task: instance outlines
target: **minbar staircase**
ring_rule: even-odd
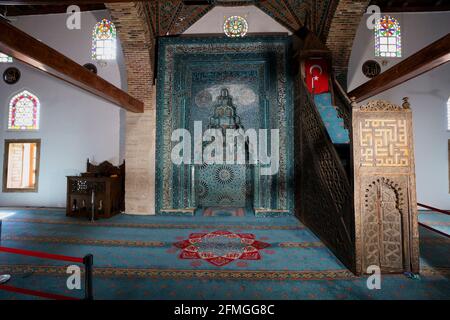
[[[322,240],[348,268],[355,271],[355,242],[353,194],[351,167],[350,144],[350,131],[351,107],[348,99],[344,101],[345,95],[339,97],[333,96],[329,97],[323,96],[318,99],[309,92],[303,79],[298,76],[295,103],[295,122],[297,126],[295,130],[296,166],[297,195],[296,200],[297,215],[301,221],[319,236]],[[347,127],[336,130],[338,124],[343,122]],[[346,102],[345,109],[340,106]],[[328,126],[324,121],[328,121]]]
[[[407,97],[402,105],[396,105],[386,101],[371,101],[367,105],[359,106],[350,100],[338,82],[333,78],[330,93],[319,96],[310,93],[302,76],[298,76],[295,97],[295,148],[296,214],[303,223],[312,230],[343,263],[356,274],[368,273],[369,267],[378,266],[383,273],[419,272],[417,204],[415,190],[414,160],[412,126],[412,115]]]

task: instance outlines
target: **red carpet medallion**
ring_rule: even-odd
[[[246,233],[235,233],[227,231],[216,231],[208,233],[191,233],[188,239],[173,244],[182,250],[179,256],[182,259],[202,259],[218,267],[226,265],[235,260],[260,260],[261,256],[259,250],[269,247],[271,244],[255,240],[255,235]]]

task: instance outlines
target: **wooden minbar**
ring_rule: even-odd
[[[88,158],[87,163],[87,172],[83,173],[79,176],[67,176],[67,198],[66,215],[73,217],[85,217],[92,219],[109,218],[125,210],[124,198],[125,192],[125,161],[121,166],[117,167],[106,161],[98,165],[91,164]]]

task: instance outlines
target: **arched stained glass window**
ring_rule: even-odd
[[[388,16],[384,16],[378,20],[375,29],[375,56],[380,57],[401,57],[401,30],[399,22],[395,18]]]
[[[5,54],[0,52],[0,63],[12,63],[13,61],[12,57],[9,56]]]
[[[8,129],[15,130],[35,130],[39,129],[39,114],[40,104],[39,100],[36,96],[29,92],[25,90],[18,94],[13,97],[10,101],[9,108],[9,112]]]
[[[93,31],[92,56],[93,60],[116,60],[116,29],[113,23],[106,19],[104,19],[97,23]]]

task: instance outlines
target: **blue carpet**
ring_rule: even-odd
[[[450,236],[450,215],[446,215],[441,213],[430,211],[419,211],[419,222],[420,222],[430,227],[440,231]]]
[[[153,217],[120,215],[108,220],[102,220],[92,223],[83,219],[67,218],[62,211],[31,210],[0,210],[0,217],[3,215],[2,246],[12,247],[80,257],[91,252],[94,256],[94,291],[96,299],[443,299],[450,298],[450,240],[426,229],[421,229],[421,260],[422,272],[420,281],[409,279],[402,275],[383,276],[381,290],[367,290],[365,277],[357,278],[348,271],[323,244],[320,240],[293,217],[263,218],[247,215],[243,217],[200,216],[190,217]],[[256,240],[271,244],[260,251],[261,260],[236,260],[220,268],[202,260],[186,260],[178,258],[181,250],[172,244],[187,239],[191,233],[205,233],[218,230],[226,230],[236,233],[253,234]],[[8,272],[14,275],[9,285],[81,297],[81,291],[71,292],[66,287],[66,269],[67,263],[4,253],[0,253],[0,273]],[[32,299],[31,297],[0,291],[0,299]]]
[[[333,143],[338,144],[348,144],[350,140],[349,139],[349,134],[348,129],[345,128],[343,119],[339,117],[338,113],[336,109],[333,105],[331,95],[330,93],[322,93],[314,96],[314,100],[321,117],[324,123],[328,133]]]

